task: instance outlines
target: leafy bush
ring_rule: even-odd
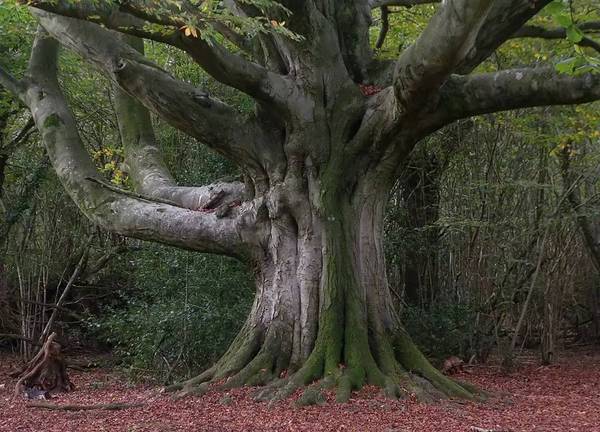
[[[166,382],[190,376],[209,366],[224,352],[245,320],[252,298],[252,281],[241,265],[229,259],[176,250],[158,245],[147,244],[134,258],[130,256],[121,263],[133,267],[131,277],[134,288],[122,294],[121,302],[108,309],[102,319],[93,323],[100,337],[115,347],[115,352],[134,377],[151,378]]]
[[[404,325],[422,351],[434,359],[442,359],[455,355],[459,356],[467,360],[474,354],[478,354],[485,350],[489,341],[490,335],[479,334],[480,330],[484,327],[481,323],[477,326],[477,313],[466,304],[456,304],[438,303],[427,309],[410,306],[405,307],[403,314]]]

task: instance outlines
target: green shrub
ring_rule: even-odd
[[[482,327],[476,325],[477,315],[475,311],[466,304],[451,304],[439,303],[426,310],[418,307],[406,306],[403,312],[403,321],[407,329],[419,347],[431,358],[440,360],[455,355],[467,360],[474,354],[478,354],[485,348],[487,343],[492,341],[489,335],[478,334]]]
[[[134,377],[157,380],[167,382],[191,376],[211,365],[226,349],[245,320],[252,298],[253,287],[251,279],[242,266],[233,260],[172,249],[148,244],[135,258],[127,257],[123,260],[134,269],[131,276],[134,288],[123,293],[119,302],[105,312],[104,317],[94,324],[100,337],[113,346],[122,363]]]

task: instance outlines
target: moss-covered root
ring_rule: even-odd
[[[407,370],[411,371],[413,379],[421,390],[416,393],[420,399],[439,399],[444,397],[465,399],[472,400],[480,400],[484,397],[474,386],[461,384],[444,375],[434,367],[430,363],[416,346],[406,332],[402,329],[398,333],[394,339],[394,348],[396,357],[399,363]]]
[[[187,381],[169,386],[164,390],[168,392],[177,392],[176,397],[182,397],[188,395],[196,395],[205,393],[210,384],[220,383],[220,389],[229,389],[246,385],[253,386],[265,385],[276,379],[284,366],[279,360],[286,357],[281,353],[281,347],[277,341],[281,340],[273,335],[267,334],[265,341],[260,345],[258,333],[248,333],[242,330],[230,348],[214,366],[203,373]]]
[[[201,374],[189,380],[182,382],[173,384],[165,387],[164,391],[168,393],[182,392],[183,391],[192,389],[196,386],[209,382],[213,378],[215,371],[215,367],[212,367]]]

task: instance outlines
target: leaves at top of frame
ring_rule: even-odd
[[[551,17],[553,21],[565,30],[566,39],[572,44],[572,55],[556,64],[556,71],[572,75],[579,75],[591,72],[600,73],[600,58],[597,52],[593,55],[585,51],[580,45],[584,39],[593,39],[593,36],[585,34],[578,23],[578,18],[587,14],[577,13],[573,0],[554,0],[544,9]]]

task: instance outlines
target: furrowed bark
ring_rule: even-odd
[[[81,210],[94,222],[112,231],[134,237],[151,240],[195,250],[238,256],[242,256],[245,252],[240,247],[240,221],[236,219],[218,219],[214,214],[190,211],[167,205],[160,205],[108,191],[86,178],[93,178],[101,181],[94,165],[79,137],[74,119],[61,92],[56,76],[57,42],[40,29],[35,41],[27,77],[27,89],[22,100],[30,109],[56,172],[64,187]]]
[[[466,57],[473,46],[478,33],[494,1],[488,0],[447,0],[429,22],[427,27],[412,46],[402,53],[397,63],[394,81],[395,95],[402,110],[410,112],[423,105],[425,99],[439,88],[454,70]]]
[[[467,76],[453,76],[443,88],[438,112],[431,117],[431,123],[446,124],[458,119],[488,113],[520,108],[549,105],[557,105],[576,104],[590,102],[600,99],[600,74],[586,74],[579,76],[571,76],[567,74],[561,74],[549,68],[538,68],[506,70],[500,72]]]

